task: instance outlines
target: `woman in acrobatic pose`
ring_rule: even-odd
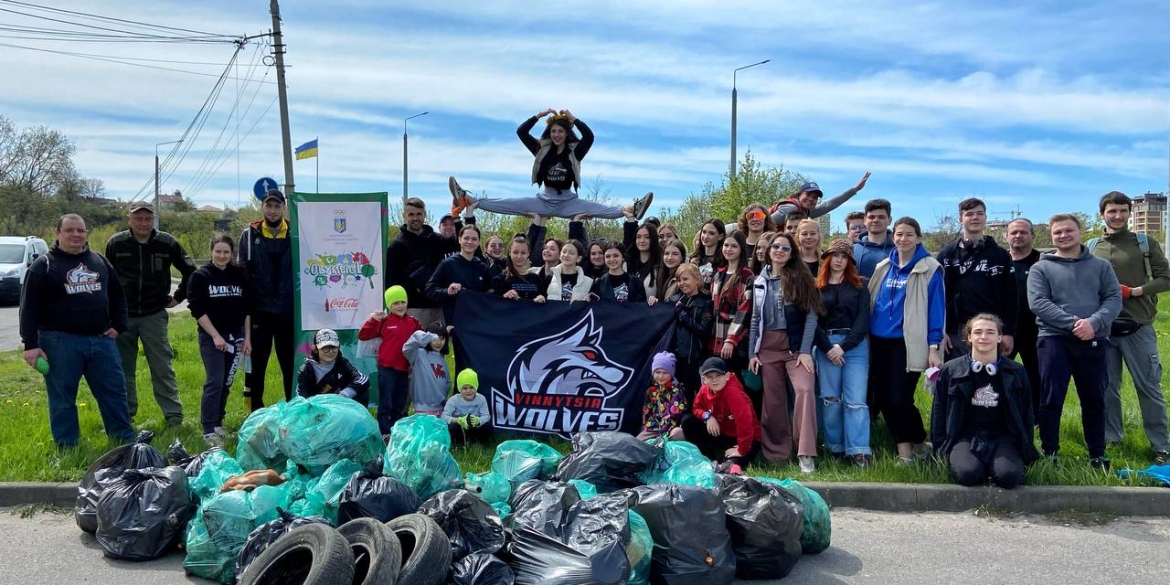
[[[531,175],[532,183],[544,187],[535,197],[496,199],[474,197],[460,186],[454,177],[449,177],[449,188],[453,197],[453,216],[467,207],[508,215],[529,215],[535,213],[546,217],[551,216],[569,218],[585,215],[595,218],[614,219],[625,217],[642,218],[652,201],[654,194],[648,193],[628,206],[611,206],[596,202],[579,199],[577,192],[581,177],[580,161],[586,156],[594,141],[594,135],[587,125],[567,110],[547,109],[521,123],[516,134],[535,158]],[[531,131],[538,121],[552,113],[539,140],[531,136]],[[581,137],[577,136],[575,129],[580,131]]]

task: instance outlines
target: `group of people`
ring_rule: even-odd
[[[711,217],[692,237],[645,214],[653,194],[620,208],[577,199],[582,161],[594,142],[591,130],[570,112],[549,109],[521,123],[517,133],[533,157],[532,181],[544,189],[534,198],[497,200],[473,197],[451,177],[452,209],[437,232],[425,223],[426,206],[419,198],[404,201],[404,222],[387,250],[385,311],[372,314],[358,335],[364,341],[381,340],[377,355],[378,423],[384,434],[409,409],[444,417],[463,439],[485,438],[492,424],[474,372],[458,366],[457,394],[448,398],[451,378],[441,352],[460,338],[453,307],[462,290],[490,293],[519,302],[615,302],[671,305],[676,326],[665,353],[654,356],[641,437],[686,438],[729,468],[743,467],[759,456],[774,464],[794,459],[804,473],[814,473],[821,443],[828,455],[866,467],[873,461],[869,430],[883,417],[901,464],[912,465],[933,453],[946,459],[957,482],[1015,486],[1022,480],[1024,467],[1039,457],[1032,438],[1037,427],[1043,456],[1058,456],[1060,418],[1070,379],[1076,380],[1090,465],[1108,470],[1107,445],[1123,438],[1120,387],[1122,364],[1133,379],[1154,461],[1170,459],[1160,362],[1153,328],[1157,294],[1170,289],[1170,267],[1159,243],[1127,228],[1132,201],[1113,191],[1098,202],[1106,234],[1084,242],[1078,217],[1061,213],[1048,220],[1055,251],[1043,254],[1033,249],[1034,225],[1022,217],[1007,224],[1007,250],[987,233],[986,204],[967,198],[958,205],[961,234],[934,257],[924,248],[920,223],[910,216],[894,220],[890,201],[875,198],[845,217],[848,237],[824,243],[818,217],[852,200],[869,178],[822,204],[823,191],[813,182],[773,205],[750,204],[731,226]],[[284,377],[284,395],[335,393],[366,402],[370,380],[339,352],[336,332],[316,331],[312,353],[293,376],[293,271],[284,194],[274,189],[263,197],[263,219],[248,226],[237,241],[222,233],[211,240],[211,262],[198,269],[173,238],[150,227],[154,210],[141,203],[130,208],[130,229],[111,238],[105,258],[88,249],[84,219],[70,213],[59,220],[53,249],[32,267],[22,297],[21,332],[30,366],[47,357],[51,423],[57,445],[69,447],[78,440],[75,400],[78,378],[87,375],[111,437],[129,439],[137,402],[133,380],[138,340],[143,342],[156,398],[169,424],[181,424],[183,416],[166,341],[166,308],[186,298],[199,327],[200,351],[207,371],[200,420],[209,443],[222,435],[228,389],[238,368],[245,368],[245,394],[252,409],[263,407],[265,367],[274,348]],[[534,217],[527,235],[482,238],[474,218],[475,209]],[[587,218],[625,218],[622,243],[589,239],[582,222]],[[934,395],[929,436],[914,398],[925,371]],[[568,239],[545,238],[544,220],[553,216],[571,219]],[[178,268],[184,281],[170,293],[170,267]],[[546,128],[538,140],[529,133],[546,116]]]

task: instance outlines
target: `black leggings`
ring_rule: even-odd
[[[957,483],[966,486],[982,485],[989,477],[996,486],[1006,489],[1011,489],[1023,483],[1024,465],[1017,445],[1009,437],[979,436],[961,440],[955,443],[949,456],[950,473]],[[974,453],[972,449],[973,440],[976,444]]]
[[[907,350],[903,339],[890,339],[870,336],[870,368],[869,377],[873,400],[872,410],[882,413],[895,443],[920,443],[925,441],[926,435],[921,415],[913,401],[922,372],[906,372]]]

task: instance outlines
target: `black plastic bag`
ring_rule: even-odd
[[[486,502],[477,496],[465,490],[449,490],[437,494],[422,504],[418,511],[434,520],[443,530],[448,537],[452,550],[452,560],[459,560],[473,553],[481,552],[491,554],[500,550],[505,545],[505,535],[503,525],[497,512]]]
[[[601,494],[621,489],[643,485],[639,476],[647,470],[657,458],[659,449],[628,434],[614,431],[579,433],[573,437],[573,451],[558,463],[556,479],[562,481],[580,479],[592,483]]]
[[[511,513],[508,517],[508,526],[517,528],[523,526],[551,535],[559,535],[569,509],[582,499],[576,486],[568,482],[546,481],[535,479],[526,481],[515,490],[509,501]]]
[[[600,564],[608,559],[599,558],[597,566],[589,556],[568,546],[555,537],[546,535],[526,527],[520,527],[510,533],[510,537],[503,556],[515,573],[515,585],[613,585],[625,583],[628,574],[628,562],[624,574],[619,568]]]
[[[120,477],[106,486],[98,503],[96,539],[107,557],[141,562],[156,558],[171,550],[181,537],[188,522],[196,511],[187,488],[187,475],[180,466],[125,470]]]
[[[804,509],[798,498],[782,488],[742,476],[719,475],[717,488],[726,508],[727,525],[736,559],[736,576],[741,579],[769,579],[782,578],[790,572],[802,554],[801,539]]]
[[[179,438],[175,438],[167,449],[166,456],[171,465],[175,465],[183,468],[189,478],[194,478],[198,476],[202,468],[204,461],[211,452],[224,450],[220,447],[213,447],[203,452],[196,455],[191,455],[184,447]]]
[[[338,510],[338,526],[352,519],[363,517],[374,518],[383,523],[398,517],[418,511],[421,501],[414,491],[394,477],[383,475],[372,467],[364,471],[353,474],[341,492]]]
[[[93,534],[97,529],[97,505],[106,486],[120,477],[124,471],[129,469],[162,468],[167,467],[167,462],[162,453],[149,444],[155,435],[150,431],[143,431],[137,437],[134,443],[119,446],[112,449],[92,463],[79,483],[77,502],[75,508],[75,520],[80,529]]]
[[[725,508],[717,492],[696,486],[664,484],[634,488],[626,491],[632,508],[645,519],[654,541],[651,569],[651,583],[665,585],[727,585],[735,579],[736,561],[726,523]]]
[[[474,553],[454,563],[451,569],[451,575],[448,581],[449,585],[514,585],[515,577],[511,568],[499,558],[487,553]]]
[[[576,488],[570,484],[550,482],[541,488],[539,480],[531,480],[520,487],[522,516],[515,519],[514,527],[505,556],[515,572],[517,585],[580,585],[624,583],[630,575],[630,564],[625,550],[630,541],[628,506],[624,495],[599,496],[585,500],[578,500]]]
[[[244,571],[262,552],[283,535],[297,527],[310,524],[329,524],[325,518],[319,516],[297,517],[283,510],[278,510],[279,518],[260,525],[249,534],[246,542],[237,556],[235,572],[236,576],[243,575]]]

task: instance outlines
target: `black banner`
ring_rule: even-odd
[[[666,346],[674,323],[672,306],[649,307],[642,303],[584,302],[551,302],[541,305],[524,300],[518,301],[465,291],[458,295],[454,316],[456,350],[460,363],[477,371],[481,391],[490,405],[493,425],[498,429],[568,436],[579,431],[620,430],[636,433],[641,423],[641,410],[651,377],[651,357]]]

